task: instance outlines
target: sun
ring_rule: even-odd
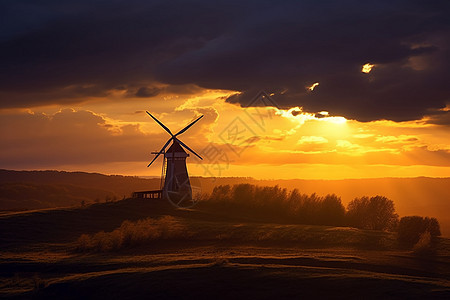
[[[363,65],[361,71],[362,72],[367,74],[370,73],[375,65],[373,64],[367,63]]]

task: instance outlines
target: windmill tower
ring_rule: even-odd
[[[180,140],[178,136],[185,132],[204,116],[203,115],[199,117],[175,134],[172,133],[168,127],[167,127],[147,111],[147,114],[153,119],[171,136],[159,152],[151,152],[156,155],[147,167],[150,167],[155,160],[162,154],[164,155],[162,178],[164,178],[160,198],[166,199],[178,206],[180,203],[190,201],[192,200],[192,190],[186,165],[186,158],[190,156],[185,150],[185,149],[202,159],[199,155]],[[171,145],[166,152],[165,150],[172,141]]]

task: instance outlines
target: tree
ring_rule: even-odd
[[[317,216],[319,224],[339,226],[343,225],[343,223],[345,216],[345,207],[342,205],[341,198],[333,194],[331,195],[326,195],[324,199],[320,203],[319,207],[318,216]]]
[[[254,198],[255,186],[250,184],[239,184],[234,186],[233,187],[233,200],[237,202],[246,202],[254,200]]]
[[[218,201],[230,201],[232,197],[231,193],[231,189],[232,190],[230,185],[221,185],[214,187],[213,191],[210,197],[211,200]]]
[[[394,204],[392,200],[382,196],[376,196],[371,198],[367,197],[356,198],[350,202],[348,206],[347,219],[350,225],[361,229],[378,230],[393,230],[398,221],[398,216],[395,212]]]
[[[436,237],[441,235],[440,228],[438,220],[434,218],[415,216],[408,216],[401,218],[398,227],[398,239],[402,244],[409,245],[413,245],[417,243],[422,235],[427,232],[430,234],[431,239],[435,239]]]

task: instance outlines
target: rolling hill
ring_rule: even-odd
[[[0,216],[0,243],[2,247],[0,258],[0,297],[8,299],[54,299],[107,298],[111,299],[174,298],[192,299],[205,298],[225,299],[274,298],[280,299],[305,298],[334,298],[343,296],[355,298],[428,298],[447,299],[450,294],[449,271],[449,240],[441,237],[436,254],[430,257],[413,256],[410,250],[396,247],[395,233],[362,230],[340,227],[266,223],[196,209],[186,210],[175,209],[164,201],[141,199],[128,199],[115,202],[94,204],[85,207],[32,211]],[[81,252],[76,251],[80,235],[100,236],[106,250]],[[130,230],[132,235],[137,235],[137,243],[114,249],[114,234],[119,227]],[[148,222],[160,224],[165,234],[141,239],[148,234]],[[183,234],[169,235],[175,231],[173,225],[182,225]]]
[[[447,189],[450,185],[450,178],[428,178],[424,177],[410,178],[349,179],[345,180],[303,180],[299,179],[285,180],[260,180],[236,177],[214,178],[192,177],[190,183],[204,193],[210,193],[215,186],[220,185],[246,183],[269,186],[277,185],[290,190],[296,188],[302,193],[307,194],[315,193],[319,195],[334,194],[340,196],[345,205],[356,197],[382,195],[394,201],[399,216],[416,215],[434,217],[438,218],[444,236],[450,236],[450,193]],[[93,203],[98,199],[103,202],[107,199],[122,199],[130,196],[133,191],[159,189],[160,182],[158,178],[147,179],[138,177],[114,175],[105,175],[94,173],[54,171],[22,171],[0,170],[0,210],[17,210],[58,207],[76,205],[80,205],[80,201],[85,200],[85,203]],[[41,194],[40,199],[34,199],[29,195],[31,189],[38,190],[49,190],[49,195]],[[16,188],[14,196],[6,192],[14,187]],[[17,186],[22,186],[22,190],[17,190]],[[34,205],[37,201],[40,205]]]

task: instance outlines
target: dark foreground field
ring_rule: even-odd
[[[261,223],[251,219],[239,219],[214,213],[195,210],[176,210],[164,203],[153,203],[141,200],[128,200],[115,203],[100,204],[81,209],[63,209],[32,212],[0,216],[0,297],[11,299],[119,299],[140,298],[169,299],[246,299],[351,298],[377,299],[384,298],[450,299],[450,244],[448,239],[440,239],[434,253],[418,256],[398,246],[394,234],[335,227]],[[149,237],[132,226],[120,226],[124,220],[136,221],[151,217],[150,228],[159,228],[161,234]],[[121,243],[125,231],[114,230],[120,228],[132,228],[133,242]],[[78,237],[83,234],[89,234],[83,243]],[[117,234],[94,234],[103,231]]]

